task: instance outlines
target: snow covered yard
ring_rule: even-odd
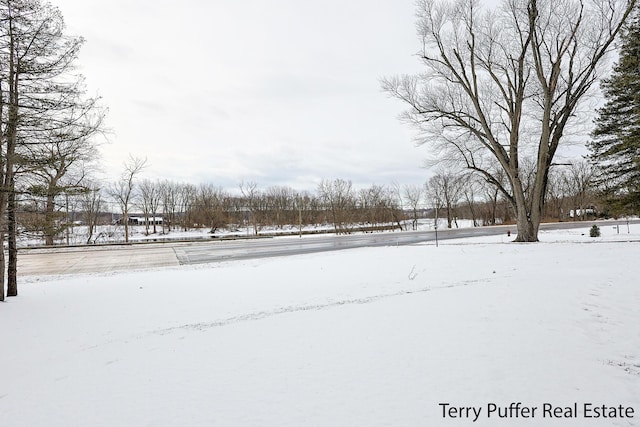
[[[603,238],[589,238],[587,229],[542,234],[540,244],[510,244],[504,235],[405,247],[376,248],[116,274],[30,279],[21,283],[20,296],[0,305],[1,343],[0,426],[508,426],[640,426],[640,296],[639,273],[640,225],[616,234],[612,227],[602,227]],[[616,418],[585,418],[585,405],[616,407]],[[498,418],[498,412],[487,413],[492,403],[506,411],[513,402],[537,411],[512,411],[509,418]],[[455,406],[480,410],[476,422],[473,410],[448,412]]]

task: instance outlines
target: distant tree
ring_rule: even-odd
[[[177,189],[179,210],[182,214],[182,226],[184,232],[194,225],[194,218],[191,216],[198,201],[197,189],[195,185],[187,183],[183,183],[178,185]]]
[[[632,17],[621,33],[620,55],[611,75],[602,81],[601,87],[606,99],[605,106],[598,110],[598,116],[595,122],[596,126],[592,134],[593,139],[589,144],[591,159],[597,166],[597,180],[604,192],[605,197],[616,211],[640,211],[640,7],[636,7]]]
[[[173,181],[165,180],[160,184],[163,214],[164,219],[163,222],[163,232],[175,230],[177,223],[177,216],[176,214],[180,205],[180,191],[182,184]]]
[[[585,219],[587,210],[586,210],[591,204],[593,197],[593,184],[594,174],[592,166],[588,161],[583,159],[576,161],[569,163],[563,176],[565,181],[564,185],[566,194],[570,201],[574,220]]]
[[[336,179],[332,181],[326,180],[322,180],[318,189],[319,195],[325,205],[329,210],[334,228],[335,234],[346,233],[350,231],[351,214],[355,205],[355,195],[351,181]]]
[[[145,228],[145,235],[149,236],[150,223],[151,219],[151,199],[155,190],[154,189],[152,181],[148,179],[143,179],[138,186],[138,190],[139,196],[137,200],[137,206],[141,211],[143,215]]]
[[[461,191],[468,208],[472,221],[474,227],[477,227],[478,225],[477,203],[476,196],[478,192],[478,179],[475,173],[468,173],[461,177]]]
[[[156,180],[155,182],[148,179],[143,179],[139,185],[139,191],[140,195],[139,204],[145,218],[145,231],[148,236],[149,232],[150,221],[153,226],[153,234],[157,234],[157,223],[156,219],[161,201],[161,189],[159,184]]]
[[[192,207],[193,213],[193,218],[197,224],[210,228],[210,233],[215,233],[218,229],[227,225],[228,220],[225,203],[228,197],[227,193],[220,187],[209,184],[201,184],[196,190],[194,187],[195,195],[195,200]]]
[[[498,219],[502,223],[509,223],[511,220],[513,212],[512,204],[505,200],[504,196],[501,192],[499,187],[496,187],[494,183],[485,179],[486,180],[482,181],[486,199],[489,200],[492,207],[492,220],[491,224],[494,225],[498,223]],[[495,180],[500,183],[501,183],[504,188],[507,184],[506,172],[500,166],[494,166],[492,169]]]
[[[320,222],[318,214],[321,210],[320,205],[321,204],[317,196],[307,191],[300,192],[297,192],[294,197],[296,213],[298,216],[298,222],[299,226],[306,225],[314,225]]]
[[[266,197],[267,201],[268,209],[270,213],[270,222],[277,228],[281,229],[286,225],[290,225],[297,222],[294,214],[295,212],[295,192],[292,188],[285,186],[272,186],[267,189],[264,196]]]
[[[389,78],[383,81],[384,90],[407,104],[409,108],[403,118],[421,131],[420,142],[430,145],[440,161],[455,162],[476,172],[497,187],[516,214],[518,236],[515,241],[536,242],[544,205],[549,169],[569,127],[579,120],[579,104],[599,77],[602,60],[610,50],[623,23],[635,5],[636,0],[506,0],[496,9],[484,13],[478,0],[418,0],[418,27],[421,44],[420,57],[426,69],[420,75]],[[527,193],[521,163],[527,156],[533,160],[533,179]],[[505,173],[507,184],[503,184],[495,175],[494,161]]]
[[[137,176],[146,165],[147,160],[131,156],[124,164],[124,169],[119,180],[111,184],[108,190],[109,195],[114,199],[119,206],[122,214],[121,220],[124,226],[125,234],[125,242],[129,242],[129,215],[130,209],[134,201],[136,185],[136,180]]]
[[[547,203],[545,203],[549,217],[562,221],[565,219],[565,214],[566,202],[569,196],[570,189],[567,186],[568,181],[565,168],[561,167],[555,167],[550,170],[547,192]]]
[[[407,201],[412,213],[412,229],[417,231],[418,225],[418,210],[421,203],[423,199],[424,192],[423,191],[423,187],[419,185],[404,185],[404,197]]]
[[[402,230],[400,222],[401,216],[397,200],[392,189],[390,187],[374,184],[369,187],[361,189],[354,195],[357,197],[356,204],[356,215],[353,219],[362,223],[365,227],[370,226],[375,227],[394,223]]]
[[[80,208],[82,211],[87,228],[87,238],[86,242],[87,244],[91,243],[93,236],[96,231],[99,219],[99,215],[103,204],[103,201],[100,189],[96,183],[88,182],[85,185],[88,191],[81,194],[80,203]]]
[[[446,212],[447,224],[447,228],[452,228],[452,224],[455,222],[457,228],[456,211],[457,206],[461,199],[463,183],[462,175],[456,174],[454,172],[446,170],[440,170],[427,182],[427,191],[431,199],[437,201],[439,207],[443,208]]]
[[[261,221],[261,208],[264,201],[260,190],[257,183],[253,181],[243,182],[240,184],[240,188],[244,201],[243,209],[248,212],[249,216],[248,221],[253,227],[254,235],[258,235]]]
[[[425,194],[428,206],[432,208],[434,212],[434,228],[436,231],[436,245],[437,243],[437,231],[439,228],[439,219],[442,208],[444,205],[444,198],[441,186],[437,185],[436,180],[432,176],[425,184]]]

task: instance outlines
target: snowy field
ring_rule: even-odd
[[[630,228],[602,227],[603,238],[589,238],[588,229],[541,233],[539,244],[509,244],[505,235],[404,247],[376,248],[125,273],[28,279],[20,282],[20,296],[0,305],[1,344],[0,359],[0,426],[425,426],[640,426],[640,224]]]

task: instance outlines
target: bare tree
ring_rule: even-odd
[[[565,210],[566,200],[568,196],[568,192],[566,172],[565,168],[561,167],[554,167],[550,169],[547,190],[547,201],[545,204],[548,217],[562,221],[565,219]]]
[[[225,204],[228,197],[227,193],[220,187],[209,184],[202,184],[196,189],[194,188],[195,199],[192,208],[193,214],[193,219],[198,225],[208,227],[213,235],[220,227],[224,227],[228,222],[228,218]]]
[[[198,204],[197,188],[193,184],[179,184],[177,191],[180,209],[182,216],[182,225],[183,231],[187,231],[189,227],[192,227],[194,222],[192,216],[194,205]]]
[[[254,235],[258,235],[260,227],[263,201],[262,193],[259,189],[257,183],[252,181],[248,182],[242,182],[240,185],[240,189],[244,199],[244,209],[248,211],[249,216],[248,221],[253,227]]]
[[[393,193],[393,197],[395,198],[397,206],[399,210],[400,218],[402,222],[400,228],[402,230],[408,230],[408,217],[406,213],[405,204],[405,199],[403,194],[404,188],[398,182],[394,181],[391,187]]]
[[[166,180],[161,183],[161,195],[164,221],[163,219],[163,233],[174,230],[177,223],[176,213],[180,205],[180,192],[181,184],[171,181]]]
[[[402,216],[395,196],[393,190],[389,187],[375,184],[357,191],[357,198],[355,216],[353,220],[360,222],[364,228],[377,229],[380,227],[389,227],[393,222],[399,229],[403,229],[400,222]]]
[[[270,222],[277,228],[282,229],[285,225],[289,225],[296,222],[295,207],[295,192],[292,188],[284,186],[272,186],[267,189],[265,193],[266,201],[270,215]]]
[[[351,181],[336,179],[332,181],[322,180],[319,186],[319,193],[321,198],[329,209],[336,234],[344,233],[348,233],[350,229],[349,225],[351,218],[350,218],[355,202],[355,196]]]
[[[431,206],[434,212],[434,228],[436,231],[436,246],[438,243],[438,238],[437,231],[439,228],[439,218],[440,212],[444,204],[444,197],[442,193],[442,187],[437,184],[436,180],[435,181],[434,176],[425,183],[425,194],[428,206]]]
[[[145,229],[145,235],[148,236],[150,228],[151,208],[150,203],[151,193],[154,191],[152,186],[152,182],[147,179],[143,179],[138,185],[138,197],[136,198],[134,206],[141,211],[143,216]],[[155,217],[154,220],[155,223]]]
[[[100,188],[94,183],[86,183],[86,188],[89,190],[81,194],[80,207],[83,213],[88,230],[87,231],[87,238],[86,243],[90,244],[97,227],[100,213],[102,206],[102,202],[103,202]]]
[[[478,227],[477,203],[476,196],[478,192],[478,183],[476,175],[472,173],[461,176],[461,192],[466,202],[474,227]]]
[[[135,157],[130,155],[129,159],[124,164],[124,170],[119,180],[111,184],[108,190],[109,195],[114,199],[121,209],[122,216],[121,220],[124,226],[125,234],[125,242],[129,242],[129,214],[133,201],[134,195],[134,191],[136,187],[136,177],[146,165],[147,160]]]
[[[407,201],[412,212],[412,229],[417,231],[418,223],[418,209],[423,199],[424,192],[422,186],[418,185],[404,185],[404,196]]]
[[[296,213],[298,216],[299,231],[301,232],[302,225],[315,225],[320,222],[319,213],[321,210],[321,203],[316,195],[306,191],[302,191],[294,195]]]
[[[437,173],[428,181],[427,190],[432,199],[438,202],[438,206],[444,208],[446,212],[447,224],[447,228],[452,228],[452,224],[456,222],[456,229],[458,226],[457,221],[456,210],[457,206],[460,201],[462,192],[462,179],[461,175],[457,175],[450,171],[442,170]]]
[[[403,117],[423,132],[420,142],[430,144],[438,154],[441,161],[455,161],[476,172],[497,187],[515,211],[518,231],[517,241],[527,242],[536,241],[544,205],[549,170],[555,155],[567,132],[580,118],[579,104],[600,76],[600,62],[610,50],[621,27],[635,5],[636,0],[504,0],[501,8],[486,12],[481,9],[478,0],[458,0],[452,1],[418,0],[418,29],[422,44],[420,55],[426,70],[421,75],[389,78],[382,82],[387,92],[405,102],[410,108]],[[526,194],[521,162],[530,157],[535,165],[532,185]],[[503,185],[495,176],[492,158],[506,174],[507,185]]]
[[[151,221],[153,228],[153,234],[157,234],[157,216],[161,200],[161,189],[159,183],[146,179],[145,179],[140,182],[139,189],[140,197],[139,204],[142,209],[143,214],[145,218],[145,231],[148,236],[150,223]]]
[[[592,165],[587,161],[583,159],[570,162],[564,175],[566,190],[572,205],[573,215],[573,220],[585,219],[587,212],[587,207],[589,207],[593,197],[594,172]]]

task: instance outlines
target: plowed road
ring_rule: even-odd
[[[241,240],[220,240],[185,242],[174,242],[121,245],[60,248],[19,249],[19,275],[53,275],[143,269],[158,267],[197,264],[244,259],[302,254],[362,247],[406,245],[424,242],[432,242],[436,239],[433,231],[426,232],[394,232],[369,234],[306,236],[302,238],[294,237],[287,237]],[[514,226],[498,226],[463,229],[439,230],[438,237],[442,240],[475,236],[505,234],[505,240],[507,230],[516,231]],[[590,222],[574,223],[543,224],[542,229],[589,227]],[[607,221],[606,226],[616,224]]]

